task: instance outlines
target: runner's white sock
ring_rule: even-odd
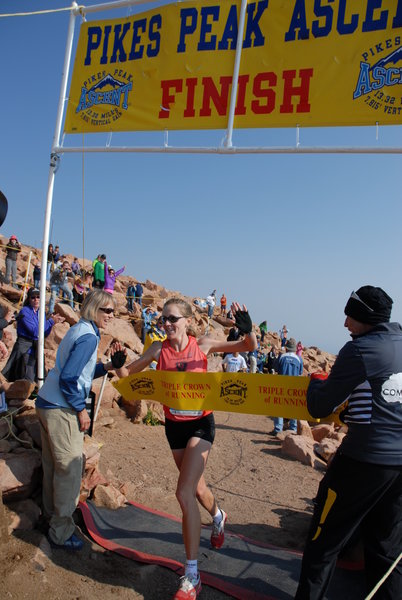
[[[216,512],[213,518],[214,523],[217,525],[219,525],[221,522],[223,518],[223,515],[220,509],[218,507]]]
[[[189,577],[192,580],[197,581],[198,579],[198,561],[196,560],[188,560],[186,561],[185,570],[185,575]]]

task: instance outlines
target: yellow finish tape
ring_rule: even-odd
[[[157,401],[179,410],[209,410],[285,417],[312,421],[339,422],[338,415],[334,413],[328,417],[318,420],[311,417],[307,410],[306,397],[307,388],[310,381],[308,377],[258,374],[213,372],[203,373],[149,370],[144,372],[133,374],[114,383],[115,387],[127,401],[135,401],[140,399]]]

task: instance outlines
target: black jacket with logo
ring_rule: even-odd
[[[347,401],[346,406],[341,415],[342,420],[348,425],[348,432],[339,448],[342,453],[357,460],[369,463],[387,465],[402,465],[402,326],[398,323],[381,323],[365,334],[356,336],[341,349],[327,380],[312,380],[307,391],[307,404],[310,414],[316,418],[327,416]]]

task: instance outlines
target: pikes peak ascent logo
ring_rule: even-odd
[[[402,54],[401,37],[397,36],[394,38],[383,41],[368,49],[362,53],[362,59],[355,89],[353,95],[354,100],[362,98],[368,106],[379,113],[379,119],[381,114],[392,115],[397,116],[401,114],[402,106]]]
[[[94,74],[84,81],[81,89],[81,93],[76,111],[83,120],[95,126],[102,126],[107,125],[119,119],[128,107],[128,98],[133,86],[132,80],[132,75],[126,73],[121,69],[116,69],[114,76],[104,71]]]
[[[142,395],[147,396],[152,395],[155,391],[154,383],[151,378],[142,377],[144,378],[134,380],[134,381],[130,382],[130,386],[133,391]]]
[[[220,397],[228,404],[234,406],[240,405],[244,403],[247,397],[247,384],[239,381],[228,380],[221,382],[221,386]]]

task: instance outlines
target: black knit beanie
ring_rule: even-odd
[[[393,300],[381,288],[367,285],[359,288],[357,291],[352,293],[345,307],[344,311],[346,315],[362,323],[374,325],[376,324],[390,321]]]

